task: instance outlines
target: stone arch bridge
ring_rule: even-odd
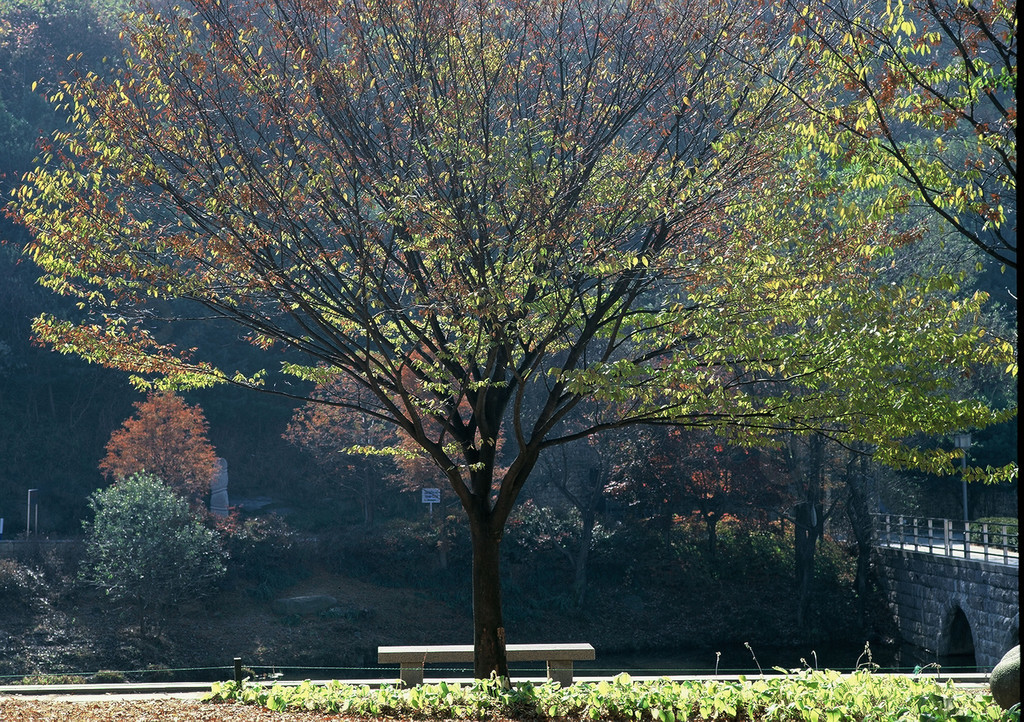
[[[875,544],[879,559],[879,576],[904,640],[940,658],[974,659],[974,666],[987,671],[992,669],[1008,649],[1019,643],[1019,559],[1017,526],[885,515],[875,515]]]

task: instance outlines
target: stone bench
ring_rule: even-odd
[[[408,686],[422,684],[425,664],[430,663],[472,663],[474,659],[473,645],[413,645],[409,646],[378,646],[378,663],[383,664],[400,664],[400,679]],[[547,666],[547,677],[564,686],[571,685],[573,680],[573,662],[577,660],[595,660],[595,650],[589,643],[565,643],[561,644],[507,644],[506,649],[507,662],[544,661]]]

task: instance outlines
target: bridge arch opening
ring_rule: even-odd
[[[940,664],[954,668],[976,668],[977,664],[974,637],[969,620],[961,607],[956,605],[946,626],[945,625],[939,652]]]

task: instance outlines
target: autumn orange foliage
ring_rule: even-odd
[[[197,507],[209,493],[211,480],[216,468],[217,453],[208,438],[208,424],[200,407],[188,405],[181,397],[171,392],[149,393],[146,400],[135,404],[137,412],[112,434],[105,448],[107,453],[99,464],[99,470],[108,478],[120,479],[132,473],[146,471],[154,474]]]

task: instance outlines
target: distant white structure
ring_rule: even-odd
[[[218,457],[216,470],[211,481],[211,488],[210,509],[211,513],[217,516],[226,517],[229,513],[228,484],[228,466],[225,459]]]

